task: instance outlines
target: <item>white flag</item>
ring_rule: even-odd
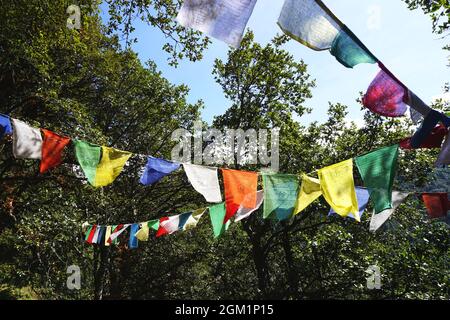
[[[176,19],[182,26],[198,30],[210,36],[220,40],[236,48],[240,46],[245,27],[251,15],[257,0],[184,0],[183,4]]]
[[[389,218],[406,198],[407,198],[410,193],[406,192],[402,192],[394,191],[392,193],[392,207],[391,209],[387,209],[377,214],[376,215],[374,211],[372,214],[369,230],[373,232],[374,232],[380,228]]]
[[[42,155],[42,144],[43,142],[41,134],[40,129],[32,127],[25,123],[21,121],[16,119],[12,119],[13,128],[13,153],[16,158],[33,159],[41,159]]]
[[[214,168],[196,165],[190,164],[183,164],[183,167],[190,182],[195,190],[203,195],[207,202],[214,203],[218,203],[222,202],[222,198],[220,188],[217,171],[217,168]]]

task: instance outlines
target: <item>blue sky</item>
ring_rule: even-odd
[[[444,83],[449,81],[450,69],[446,67],[448,51],[441,50],[446,41],[431,32],[431,19],[418,10],[410,11],[402,0],[324,0],[326,4],[399,79],[426,102],[430,103],[433,98],[442,94]],[[226,60],[228,45],[212,38],[212,44],[204,53],[204,60],[196,62],[182,61],[176,69],[167,64],[167,54],[161,49],[166,40],[160,31],[135,20],[137,42],[132,48],[137,52],[143,63],[150,59],[155,61],[165,77],[175,84],[186,84],[190,89],[188,101],[193,102],[202,99],[205,103],[205,108],[202,113],[203,120],[210,123],[215,115],[221,114],[230,106],[230,102],[225,98],[219,85],[215,82],[211,73],[215,58]],[[305,125],[312,121],[325,121],[328,102],[346,104],[349,108],[348,119],[360,122],[362,117],[360,106],[356,101],[359,91],[365,91],[378,70],[376,65],[359,65],[352,69],[345,68],[326,51],[316,52],[292,40],[284,48],[294,55],[297,60],[303,59],[308,65],[308,71],[316,81],[316,86],[313,90],[313,98],[306,101],[305,105],[314,109],[310,114],[297,119]],[[284,0],[258,0],[247,27],[254,31],[256,42],[264,44],[270,41],[280,30],[276,23]]]

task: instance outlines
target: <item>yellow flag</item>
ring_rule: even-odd
[[[348,160],[317,170],[323,195],[326,200],[336,213],[344,217],[345,217],[352,212],[359,222],[358,206],[353,177],[353,164],[352,159]]]
[[[122,151],[112,148],[102,146],[102,155],[100,163],[98,164],[95,176],[94,185],[95,187],[99,187],[106,186],[110,184],[116,179],[123,169],[124,165],[132,154],[129,152]]]
[[[303,173],[301,187],[294,211],[294,216],[303,210],[315,200],[322,195],[320,183],[319,179],[312,178],[304,174]]]
[[[148,241],[149,235],[149,231],[148,222],[145,222],[140,224],[141,225],[141,229],[134,235],[136,236],[138,240],[143,241]]]
[[[111,226],[107,226],[105,234],[105,246],[109,246],[110,245],[108,241],[111,235]]]

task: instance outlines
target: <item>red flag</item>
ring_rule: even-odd
[[[160,217],[159,227],[157,232],[156,237],[160,237],[161,236],[169,233],[162,225],[161,227],[161,223],[164,221],[169,220],[169,217],[162,217],[161,219]]]
[[[40,173],[43,173],[52,168],[56,167],[62,163],[62,155],[64,148],[70,143],[70,138],[60,136],[53,132],[49,130],[45,129],[41,129],[44,136],[42,148],[42,157],[40,165]]]
[[[440,124],[434,128],[430,134],[422,143],[419,148],[441,148],[442,143],[444,138],[448,133],[448,129],[442,124]],[[411,146],[410,142],[411,138],[408,138],[401,140],[399,144],[402,149],[415,149]]]
[[[437,218],[446,217],[447,212],[450,208],[448,198],[448,193],[423,193],[422,198],[427,209],[428,214],[430,218]]]
[[[88,237],[86,241],[88,243],[92,244],[92,241],[96,231],[97,225],[93,225]]]

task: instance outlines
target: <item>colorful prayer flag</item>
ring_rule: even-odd
[[[369,229],[372,233],[378,230],[390,217],[395,211],[409,195],[411,193],[405,192],[393,191],[392,194],[392,208],[383,210],[383,211],[377,214],[373,211],[371,218]]]
[[[389,75],[388,73],[381,69],[378,74],[372,82],[362,100],[364,106],[373,112],[388,117],[399,117],[404,115],[408,108],[405,102],[405,95],[407,92],[403,86]]]
[[[163,224],[164,222],[169,220],[171,218],[167,217],[161,217],[159,220],[158,228],[157,232],[156,237],[159,237],[168,233],[166,229],[165,229]]]
[[[438,218],[446,217],[447,213],[450,208],[448,197],[448,193],[422,193],[422,198],[427,210],[429,217],[433,219]]]
[[[218,238],[220,236],[228,229],[231,222],[230,219],[228,222],[224,223],[224,219],[226,214],[225,203],[222,203],[209,207],[209,210],[211,222],[213,228],[214,238]]]
[[[364,186],[368,188],[374,204],[375,212],[378,213],[386,209],[392,208],[392,189],[397,167],[397,161],[399,150],[399,146],[397,143],[396,145],[385,147],[356,158],[355,161],[358,169],[364,182]]]
[[[217,172],[217,168],[208,167],[190,164],[183,164],[183,167],[190,182],[194,189],[198,192],[203,195],[206,201],[216,203],[222,201],[222,198],[219,183]]]
[[[326,201],[336,213],[344,217],[348,216],[350,212],[353,213],[355,217],[358,213],[358,204],[355,191],[355,187],[353,177],[353,163],[351,158],[347,160],[318,170],[319,179],[321,186],[322,192]]]
[[[95,182],[95,178],[98,164],[100,160],[101,154],[101,147],[97,145],[91,144],[91,143],[79,140],[74,140],[73,143],[75,147],[75,153],[77,160],[81,167],[85,175],[89,182],[93,185]]]
[[[278,24],[284,33],[308,47],[315,50],[325,50],[330,49],[335,39],[338,35],[343,25],[325,5],[319,0],[285,0],[283,7],[278,20]]]
[[[258,173],[245,171],[226,169],[222,169],[223,180],[225,192],[226,214],[224,222],[226,222],[236,213],[240,206],[247,208],[254,208],[256,204],[256,196],[258,180]]]
[[[343,65],[348,68],[352,68],[357,65],[361,63],[370,63],[372,64],[377,63],[377,59],[351,31],[344,25],[342,29],[334,40],[331,47],[330,52]]]
[[[287,174],[282,174],[262,173],[264,194],[264,204],[263,217],[266,218],[271,217],[276,218],[280,221],[285,220],[292,217],[296,203],[298,195],[299,184],[297,175]]]
[[[12,119],[13,131],[13,153],[15,158],[30,159],[41,159],[42,155],[42,138],[41,134],[40,129],[32,127],[25,123],[21,121],[16,119]]]
[[[322,192],[319,179],[312,178],[304,174],[303,173],[301,185],[298,197],[296,203],[294,211],[294,215],[295,215],[302,211],[314,201],[322,195]]]
[[[133,249],[138,248],[138,242],[139,242],[136,236],[137,231],[138,233],[139,227],[139,223],[134,223],[133,225],[132,223],[130,230],[129,245],[129,249]]]
[[[95,174],[94,187],[101,187],[106,186],[112,183],[119,175],[123,169],[124,166],[132,154],[133,153],[123,151],[108,147],[102,146],[102,155]]]
[[[112,228],[111,226],[107,226],[106,228],[105,235],[104,244],[105,246],[109,246],[110,244],[109,240],[111,235]]]
[[[264,192],[263,190],[259,190],[258,192],[257,190],[257,195],[256,204],[254,208],[246,208],[241,205],[237,211],[235,217],[234,222],[237,222],[248,217],[254,212],[259,209],[263,202],[264,198]]]
[[[435,128],[439,121],[446,127],[450,127],[450,118],[443,113],[439,112],[435,110],[431,110],[427,115],[424,120],[420,128],[415,132],[410,141],[410,145],[414,148],[418,148],[427,138]]]
[[[176,19],[182,26],[198,30],[210,36],[220,40],[236,48],[239,47],[245,27],[252,13],[256,0],[210,0],[206,1],[190,0],[184,0],[183,4]]]
[[[157,219],[155,220],[148,221],[140,224],[141,228],[139,230],[136,234],[137,239],[141,241],[148,241],[149,233],[150,228],[156,231],[159,229],[159,220]]]
[[[203,209],[198,209],[192,212],[193,213],[189,215],[188,218],[182,227],[183,230],[189,230],[196,227],[201,218],[205,212],[206,212],[207,208],[201,208]]]
[[[40,165],[40,173],[43,173],[52,168],[59,166],[62,162],[62,158],[64,149],[70,142],[70,138],[61,136],[51,131],[46,129],[42,129],[43,134],[44,136],[42,148],[42,157]]]
[[[132,224],[120,224],[116,226],[114,226],[112,227],[112,231],[108,241],[109,243],[113,243],[119,236]]]
[[[93,226],[89,226],[89,227],[85,234],[85,240],[86,242],[91,244],[96,231],[97,226],[95,225],[91,225]]]
[[[435,127],[427,137],[422,142],[419,147],[420,148],[440,148],[445,137],[448,133],[449,131],[444,125],[440,124],[439,125]],[[402,149],[414,149],[411,145],[411,138],[407,138],[402,140],[401,140],[399,144]]]
[[[7,115],[0,114],[0,139],[2,139],[3,135],[10,135],[13,133],[12,126],[11,122],[10,117],[6,116]]]
[[[140,179],[140,183],[144,185],[149,185],[154,183],[158,181],[165,176],[176,170],[180,167],[180,164],[169,161],[162,159],[149,156],[145,169]]]
[[[358,215],[356,216],[352,213],[348,213],[347,217],[354,219],[360,223],[361,219],[362,215],[366,208],[368,204],[369,198],[370,197],[369,192],[366,188],[359,187],[355,187],[355,192],[357,197],[358,207]],[[328,216],[331,216],[336,215],[336,212],[331,208],[329,213]]]

